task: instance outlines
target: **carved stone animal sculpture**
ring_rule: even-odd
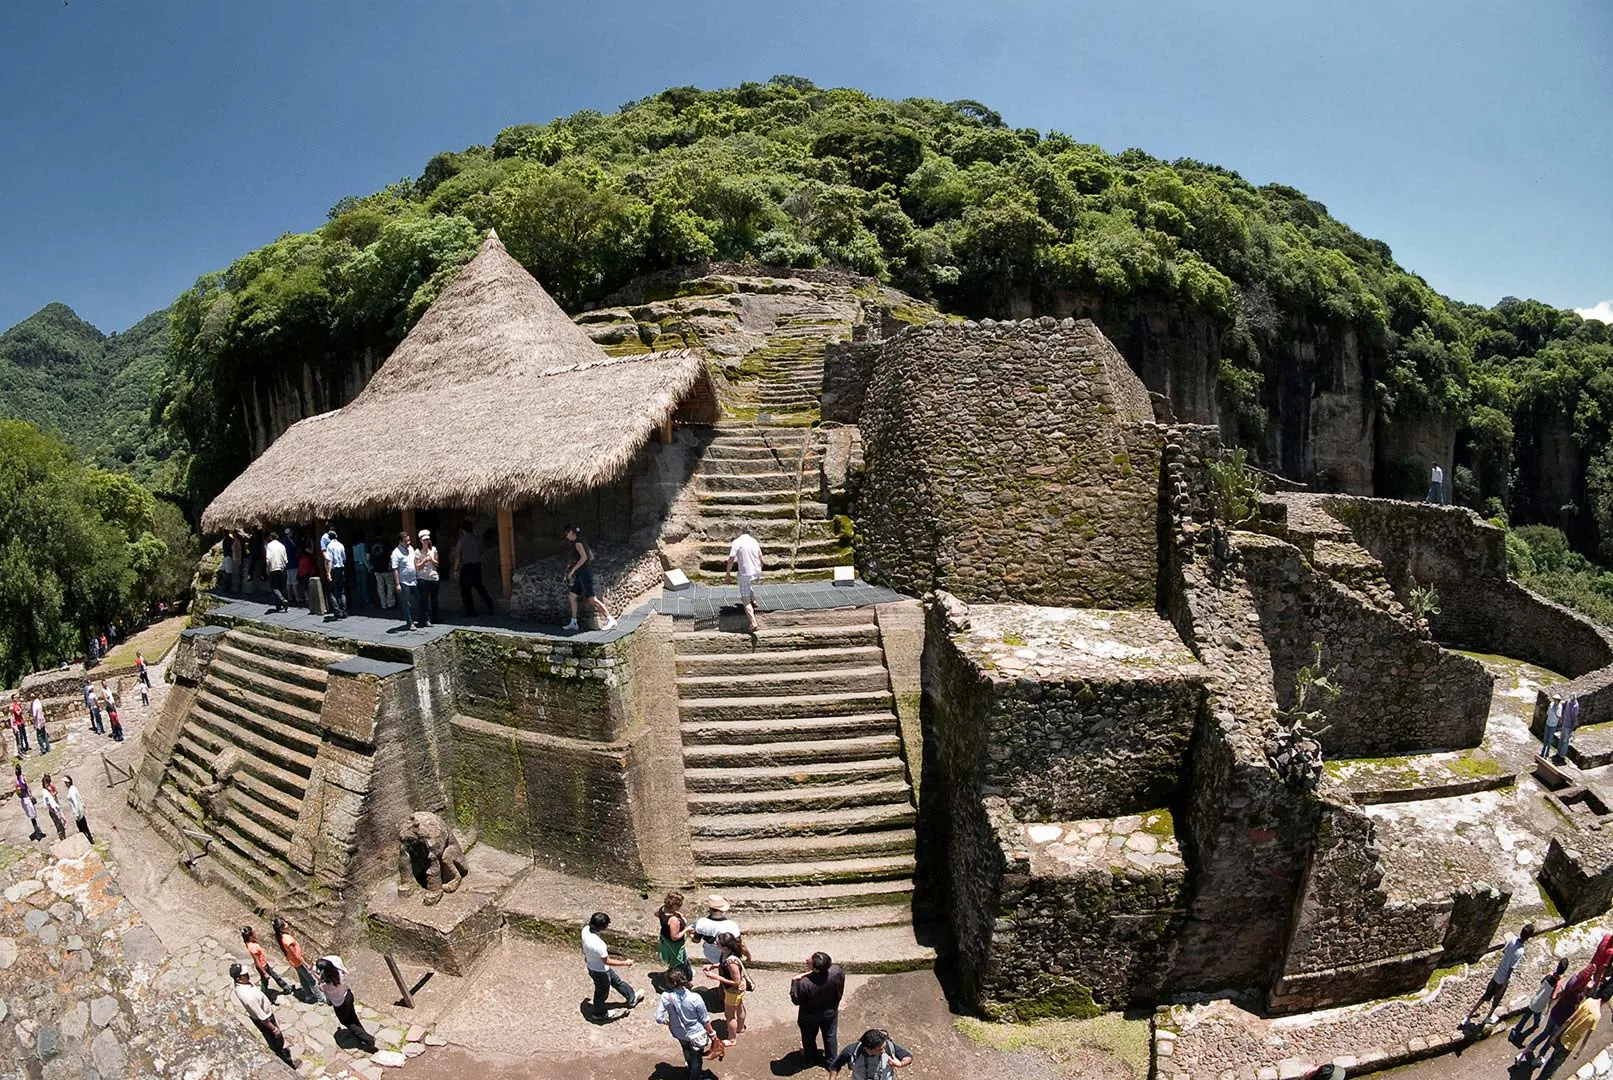
[[[399,831],[399,873],[398,896],[410,895],[416,885],[422,885],[426,888],[425,904],[429,906],[440,902],[444,893],[458,890],[468,868],[464,852],[453,831],[438,814],[417,811]]]

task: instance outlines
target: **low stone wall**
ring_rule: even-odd
[[[510,613],[514,618],[560,626],[570,619],[570,589],[566,572],[573,559],[561,553],[518,568],[513,574]],[[660,582],[662,571],[660,560],[654,552],[633,551],[604,546],[596,548],[592,564],[596,594],[612,613],[619,616],[627,605]],[[580,622],[596,619],[587,602],[579,600],[578,610]]]
[[[941,587],[967,600],[1110,608],[1153,607],[1157,566],[1158,461],[1162,436],[1143,385],[1091,323],[1045,319],[1021,323],[935,324],[904,331],[883,343],[861,414],[866,468],[857,501],[857,566],[863,578],[915,595]]]

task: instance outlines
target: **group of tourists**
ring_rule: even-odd
[[[91,733],[110,736],[115,742],[123,742],[124,734],[119,715],[119,697],[106,679],[97,688],[92,681],[87,680],[83,690],[83,698],[90,717]],[[149,684],[143,680],[140,684],[143,704],[149,705]]]
[[[359,1017],[348,971],[340,956],[334,954],[320,957],[310,966],[299,942],[284,919],[275,917],[271,929],[286,964],[297,976],[301,986],[296,990],[272,966],[251,925],[241,927],[242,941],[261,984],[253,987],[251,974],[241,963],[232,964],[229,969],[235,995],[273,1053],[288,1065],[294,1064],[274,1012],[275,998],[289,993],[310,1004],[330,1004],[342,1029],[350,1035],[357,1047],[372,1053],[377,1049],[374,1038],[364,1027]],[[277,985],[277,991],[270,988],[271,979]]]
[[[752,957],[726,898],[714,894],[704,900],[705,914],[691,923],[683,912],[685,899],[680,892],[669,892],[656,914],[659,922],[658,955],[665,968],[659,995],[654,1022],[665,1025],[681,1048],[689,1080],[700,1080],[707,1062],[720,1060],[746,1029],[746,996],[756,989],[747,969]],[[846,981],[844,971],[827,953],[815,951],[790,984],[790,999],[796,1005],[803,1060],[826,1063],[832,1078],[847,1072],[857,1080],[890,1080],[894,1070],[910,1065],[913,1057],[881,1029],[869,1029],[847,1048],[838,1046],[838,1015]],[[636,1008],[644,998],[618,971],[633,966],[633,960],[611,952],[602,935],[611,923],[608,913],[595,912],[581,932],[582,953],[594,989],[588,1014],[598,1022],[609,1018],[607,1002],[612,989],[621,995],[626,1009]],[[699,945],[705,962],[700,972],[721,996],[724,1030],[718,1035],[706,996],[695,988],[690,943]]]
[[[1578,724],[1580,713],[1580,702],[1577,695],[1563,700],[1552,699],[1548,704],[1540,756],[1549,759],[1559,765],[1565,763],[1571,738]]]
[[[1544,1075],[1550,1075],[1560,1063],[1579,1053],[1599,1024],[1602,1008],[1613,995],[1613,933],[1604,935],[1590,960],[1575,975],[1565,978],[1571,964],[1565,957],[1546,973],[1508,1037],[1520,1050],[1513,1066],[1532,1070],[1544,1057],[1549,1063]],[[1471,1008],[1464,1024],[1482,1029],[1495,1022],[1496,1012],[1504,1007],[1508,987],[1525,954],[1527,944],[1536,934],[1534,923],[1528,923],[1505,942],[1496,967],[1480,999]]]
[[[62,803],[64,799],[79,832],[92,843],[94,839],[87,821],[84,801],[71,775],[63,776],[65,791],[60,793],[50,774],[46,772],[40,780],[40,798],[60,840],[66,839],[66,824]],[[36,841],[46,839],[47,835],[40,827],[38,819],[38,807],[31,788],[23,773],[22,763],[17,761],[14,765],[14,789],[31,829],[29,840]]]
[[[12,732],[15,748],[15,756],[20,757],[30,750],[29,737],[29,726],[33,728],[38,752],[42,757],[50,751],[50,742],[43,705],[37,693],[32,695],[26,715],[17,692],[13,692],[9,704],[8,725]],[[0,753],[4,750],[4,739],[0,736]]]

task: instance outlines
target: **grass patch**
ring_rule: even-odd
[[[1016,647],[1024,647],[1028,645],[1027,640],[1020,635],[1011,632],[1003,634],[1001,639],[1004,644]]]
[[[92,674],[103,670],[135,666],[137,653],[143,653],[149,665],[154,664],[170,650],[187,624],[186,616],[177,616],[163,620],[148,627],[110,650],[97,666],[90,670]]]
[[[1127,1019],[1122,1013],[1104,1013],[1087,1019],[1046,1021],[1016,1025],[994,1024],[971,1018],[960,1018],[955,1021],[956,1030],[976,1044],[1005,1053],[1027,1050],[1042,1051],[1055,1063],[1066,1064],[1076,1061],[1087,1051],[1096,1050],[1112,1055],[1130,1068],[1134,1077],[1148,1076],[1150,1059],[1150,1026],[1147,1018]]]

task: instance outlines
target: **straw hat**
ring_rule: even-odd
[[[712,894],[705,900],[705,906],[710,910],[725,913],[729,911],[731,906],[729,901],[720,895],[716,894]]]

